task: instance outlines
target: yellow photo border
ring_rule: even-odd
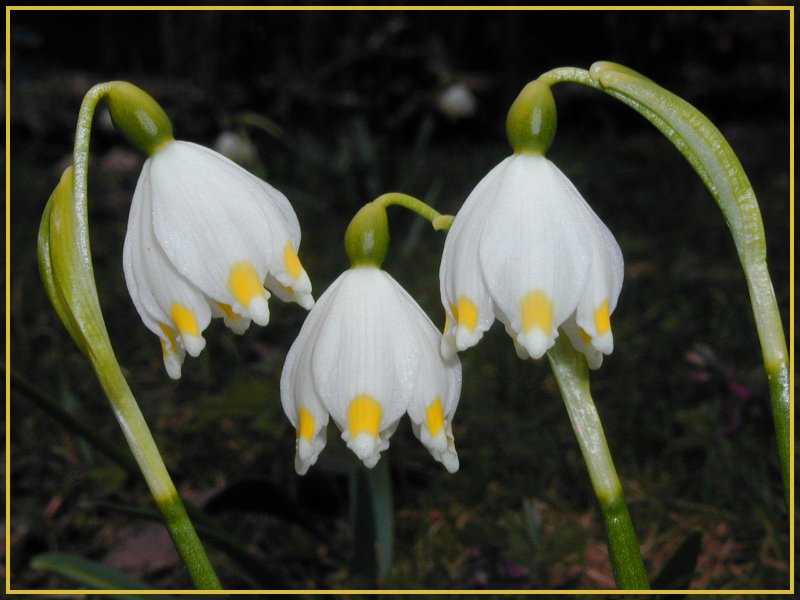
[[[5,310],[5,387],[6,395],[5,418],[5,594],[10,595],[106,595],[110,594],[125,595],[185,594],[200,595],[318,595],[383,594],[412,595],[573,595],[577,594],[594,595],[750,595],[754,594],[773,595],[795,594],[795,579],[794,448],[794,226],[794,6],[537,6],[477,6],[471,7],[451,6],[318,6],[26,6],[6,6],[6,21],[5,73],[6,79],[5,105],[6,125],[5,166],[6,171]],[[639,590],[478,590],[466,589],[458,590],[352,589],[319,591],[307,590],[229,590],[215,591],[193,590],[104,590],[80,589],[27,590],[11,588],[11,543],[8,529],[11,517],[10,466],[10,374],[11,370],[10,318],[10,230],[11,226],[10,169],[10,104],[11,60],[10,25],[12,12],[24,10],[33,11],[83,11],[120,10],[155,11],[162,10],[185,11],[200,11],[223,10],[227,11],[280,10],[298,11],[321,10],[369,10],[378,11],[401,10],[426,11],[431,10],[520,11],[524,10],[629,11],[699,10],[718,11],[788,11],[790,23],[790,116],[790,162],[789,166],[790,182],[790,304],[789,337],[791,392],[790,424],[791,440],[791,470],[789,515],[790,529],[789,576],[790,588],[779,590]]]

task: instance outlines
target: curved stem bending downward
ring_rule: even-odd
[[[793,487],[791,479],[791,429],[792,415],[789,359],[783,327],[766,261],[766,242],[763,224],[756,196],[740,162],[722,133],[695,107],[641,75],[623,66],[608,62],[596,62],[589,71],[572,67],[557,68],[542,74],[539,79],[550,85],[562,82],[579,83],[607,93],[640,113],[670,140],[691,165],[708,189],[720,208],[732,234],[746,278],[772,399],[772,408],[787,504]]]

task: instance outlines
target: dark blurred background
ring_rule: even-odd
[[[554,67],[613,60],[639,71],[697,106],[721,129],[739,156],[761,203],[774,287],[788,329],[789,291],[789,24],[787,11],[222,11],[12,11],[10,19],[11,225],[11,370],[110,439],[124,443],[96,379],[54,315],[39,281],[35,257],[36,233],[44,204],[69,158],[81,96],[95,83],[124,78],[146,89],[166,108],[179,138],[218,147],[289,195],[304,229],[300,254],[318,296],[348,264],[341,244],[344,228],[359,206],[392,189],[422,197],[443,212],[455,212],[483,175],[510,152],[504,137],[505,113],[523,84]],[[89,211],[96,272],[111,339],[179,489],[258,558],[255,567],[212,545],[212,559],[228,587],[259,588],[602,588],[613,586],[599,512],[563,406],[546,362],[519,362],[502,328],[493,328],[479,346],[463,354],[464,388],[454,428],[462,469],[451,476],[430,458],[403,422],[382,460],[390,462],[395,494],[395,560],[389,576],[376,583],[354,568],[346,489],[351,458],[333,430],[320,461],[304,479],[293,473],[294,434],[279,405],[278,382],[284,357],[305,316],[301,308],[273,303],[271,323],[237,338],[215,321],[200,359],[187,359],[180,383],[168,380],[156,338],[143,327],[126,292],[120,261],[129,203],[143,160],[99,114],[93,131]],[[626,259],[626,281],[614,319],[616,351],[593,376],[593,390],[652,578],[664,588],[757,589],[788,588],[788,532],[765,378],[745,284],[730,236],[712,198],[682,157],[648,123],[617,101],[588,88],[566,83],[555,88],[560,128],[550,154],[617,236]],[[70,588],[70,582],[30,565],[43,552],[67,552],[117,567],[160,588],[189,587],[160,526],[131,513],[152,507],[144,485],[62,427],[16,386],[11,396],[11,579],[14,589]],[[444,238],[412,215],[395,208],[390,214],[393,243],[385,266],[440,324],[438,265]]]

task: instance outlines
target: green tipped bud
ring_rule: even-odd
[[[120,81],[112,83],[107,96],[108,107],[113,122],[117,129],[121,132],[132,142],[149,156],[153,154],[165,144],[174,140],[171,122],[161,106],[146,92],[130,83]]]
[[[589,71],[590,77],[605,87],[612,87],[618,75],[635,77],[640,80],[652,83],[652,81],[634,70],[620,64],[608,61],[599,61],[592,64]]]
[[[388,251],[389,237],[388,220],[385,208],[379,204],[372,202],[362,207],[352,219],[345,233],[345,248],[351,263],[351,267],[364,266],[370,266],[381,267]]]
[[[551,145],[555,135],[557,120],[555,102],[549,85],[539,80],[534,80],[526,85],[512,105],[507,116],[506,129],[508,139],[515,153],[526,153],[540,155],[544,155]]]

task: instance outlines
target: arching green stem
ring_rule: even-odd
[[[590,393],[588,369],[585,358],[572,347],[566,335],[562,334],[547,354],[568,412],[570,420],[590,475],[595,494],[600,504],[608,539],[609,553],[616,582],[620,589],[650,589],[638,542],[625,500],[621,484],[617,475],[599,416]]]
[[[381,195],[372,202],[383,207],[393,206],[402,206],[416,213],[430,222],[436,230],[448,230],[454,218],[452,215],[443,215],[424,202],[416,198],[406,194],[397,192],[392,192]]]
[[[588,71],[572,67],[558,68],[544,73],[539,79],[549,84],[568,82],[583,84],[611,95],[640,113],[667,137],[688,161],[704,183],[719,206],[732,234],[747,282],[772,400],[772,408],[782,473],[787,502],[793,486],[791,480],[791,424],[792,420],[790,367],[784,331],[766,261],[766,242],[763,224],[756,196],[739,160],[723,135],[706,117],[690,104],[641,75],[625,67],[609,62],[597,62]]]
[[[386,207],[394,205],[409,209],[431,222],[435,230],[448,230],[454,217],[440,214],[424,202],[406,194],[393,192],[384,194],[363,206],[352,219],[345,233],[345,247],[352,266],[381,266],[388,252],[389,240],[389,231]]]
[[[102,315],[92,265],[89,237],[87,198],[88,155],[92,120],[96,107],[114,86],[113,82],[94,86],[85,97],[79,113],[74,149],[73,166],[66,170],[47,204],[40,229],[38,249],[40,272],[50,299],[73,339],[90,360],[139,467],[162,515],[175,545],[184,562],[195,585],[203,589],[220,589],[220,583],[210,563],[160,455],[154,440],[116,359]]]

